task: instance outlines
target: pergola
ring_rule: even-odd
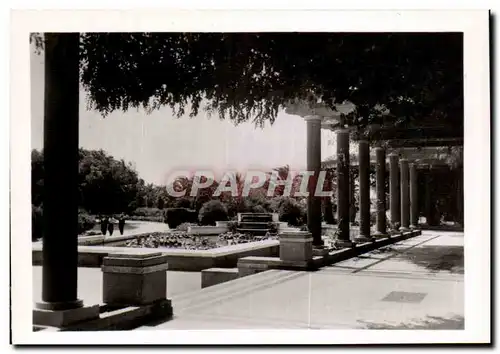
[[[418,186],[424,186],[424,212],[429,224],[436,223],[433,204],[436,200],[433,191],[434,184],[433,177],[437,171],[450,168],[450,164],[445,158],[448,153],[442,153],[443,147],[463,146],[463,125],[438,125],[432,119],[400,127],[389,125],[370,125],[361,129],[341,125],[343,115],[348,114],[354,110],[354,106],[348,102],[338,105],[335,111],[319,103],[312,105],[308,103],[293,102],[287,109],[287,113],[302,116],[307,123],[307,167],[317,175],[322,168],[335,168],[337,176],[337,210],[340,244],[353,245],[350,235],[350,214],[353,185],[350,172],[355,165],[359,170],[359,193],[360,233],[355,241],[364,242],[378,236],[387,234],[386,205],[386,169],[389,169],[389,200],[391,227],[399,225],[401,231],[417,227],[420,213],[419,194]],[[316,188],[315,182],[310,184],[310,196],[308,200],[308,228],[312,234],[315,246],[321,247],[323,243],[321,236],[321,199],[311,195]],[[321,129],[328,129],[336,132],[337,138],[336,158],[321,162]],[[370,234],[370,168],[375,165],[376,174],[377,216],[375,236]],[[456,174],[458,221],[463,225],[463,174],[460,166]],[[356,160],[350,161],[350,140],[358,141],[359,150]],[[425,182],[419,184],[419,178]]]

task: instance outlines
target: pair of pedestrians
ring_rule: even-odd
[[[101,232],[104,236],[108,231],[111,237],[114,231],[114,224],[116,220],[107,216],[100,218],[101,228]],[[125,216],[121,215],[118,220],[118,226],[120,234],[123,235],[124,231],[125,220]]]

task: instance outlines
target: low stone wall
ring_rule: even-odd
[[[313,270],[323,266],[330,265],[391,244],[421,235],[421,230],[411,230],[413,231],[404,232],[390,237],[386,236],[372,242],[368,242],[356,245],[355,247],[336,250],[317,256],[307,254],[303,257],[304,261],[299,258],[295,260],[295,255],[288,260],[288,255],[280,253],[280,257],[252,256],[240,258],[238,262],[239,277],[250,275],[272,269],[299,270]],[[294,232],[300,237],[308,233]],[[286,242],[291,240],[285,240],[281,236],[281,242]]]
[[[274,257],[279,255],[279,240],[266,240],[222,247],[210,250],[190,250],[163,248],[139,248],[100,246],[78,246],[78,267],[101,267],[104,257],[114,254],[139,254],[155,252],[160,252],[166,255],[169,270],[186,271],[199,271],[209,268],[236,268],[239,258],[251,256]],[[41,265],[43,260],[42,243],[34,243],[32,249],[32,265]]]
[[[202,270],[201,275],[201,287],[204,288],[215,285],[230,281],[238,278],[238,268],[211,268],[209,269]]]
[[[78,237],[78,246],[92,246],[103,245],[110,246],[121,245],[125,242],[130,240],[142,238],[146,237],[152,234],[154,232],[148,232],[146,233],[130,235],[110,236],[97,235],[99,236],[94,236]]]

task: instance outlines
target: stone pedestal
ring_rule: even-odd
[[[419,212],[418,189],[418,183],[417,166],[413,163],[409,165],[410,183],[410,228],[414,228],[418,227]]]
[[[158,301],[166,299],[167,283],[166,284],[167,256],[160,253],[150,253],[148,254],[117,254],[104,258],[102,267],[103,275],[103,302],[112,306],[137,306],[149,304]]]
[[[355,239],[356,242],[366,242],[372,240],[370,233],[370,154],[368,141],[359,141],[359,198],[360,220],[360,230],[359,234]]]
[[[311,116],[306,116],[305,119],[307,123],[307,170],[315,174],[309,178],[308,189],[309,196],[307,202],[307,220],[308,228],[312,235],[314,244],[318,246],[324,245],[321,236],[321,224],[322,220],[321,197],[315,195],[316,188],[321,168],[321,126],[322,116],[313,115]]]
[[[346,244],[351,243],[350,236],[350,178],[349,133],[348,129],[341,129],[337,131],[337,204],[338,202],[337,210],[338,218],[339,242]]]
[[[400,204],[401,208],[401,212],[400,216],[401,224],[400,231],[409,231],[409,223],[410,213],[409,206],[410,208],[409,189],[409,164],[407,159],[401,159],[400,164],[400,184],[401,190],[400,195],[401,199]]]
[[[376,211],[376,230],[374,234],[375,237],[381,237],[387,234],[386,214],[386,200],[385,189],[386,167],[386,162],[385,149],[381,147],[377,147],[375,150],[376,154],[376,196],[377,200]]]
[[[312,260],[313,256],[313,239],[311,233],[303,231],[286,231],[279,234],[280,249],[279,247],[280,260],[284,261],[293,262],[307,262]]]
[[[399,157],[397,154],[393,153],[389,155],[390,183],[390,213],[392,228],[395,228],[397,224],[400,224],[400,198],[399,175]]]

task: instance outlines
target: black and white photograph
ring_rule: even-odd
[[[11,91],[11,110],[11,307],[13,344],[269,344],[364,344],[491,343],[490,255],[490,72],[488,11],[369,11],[181,12],[82,12],[17,12],[12,16]]]

